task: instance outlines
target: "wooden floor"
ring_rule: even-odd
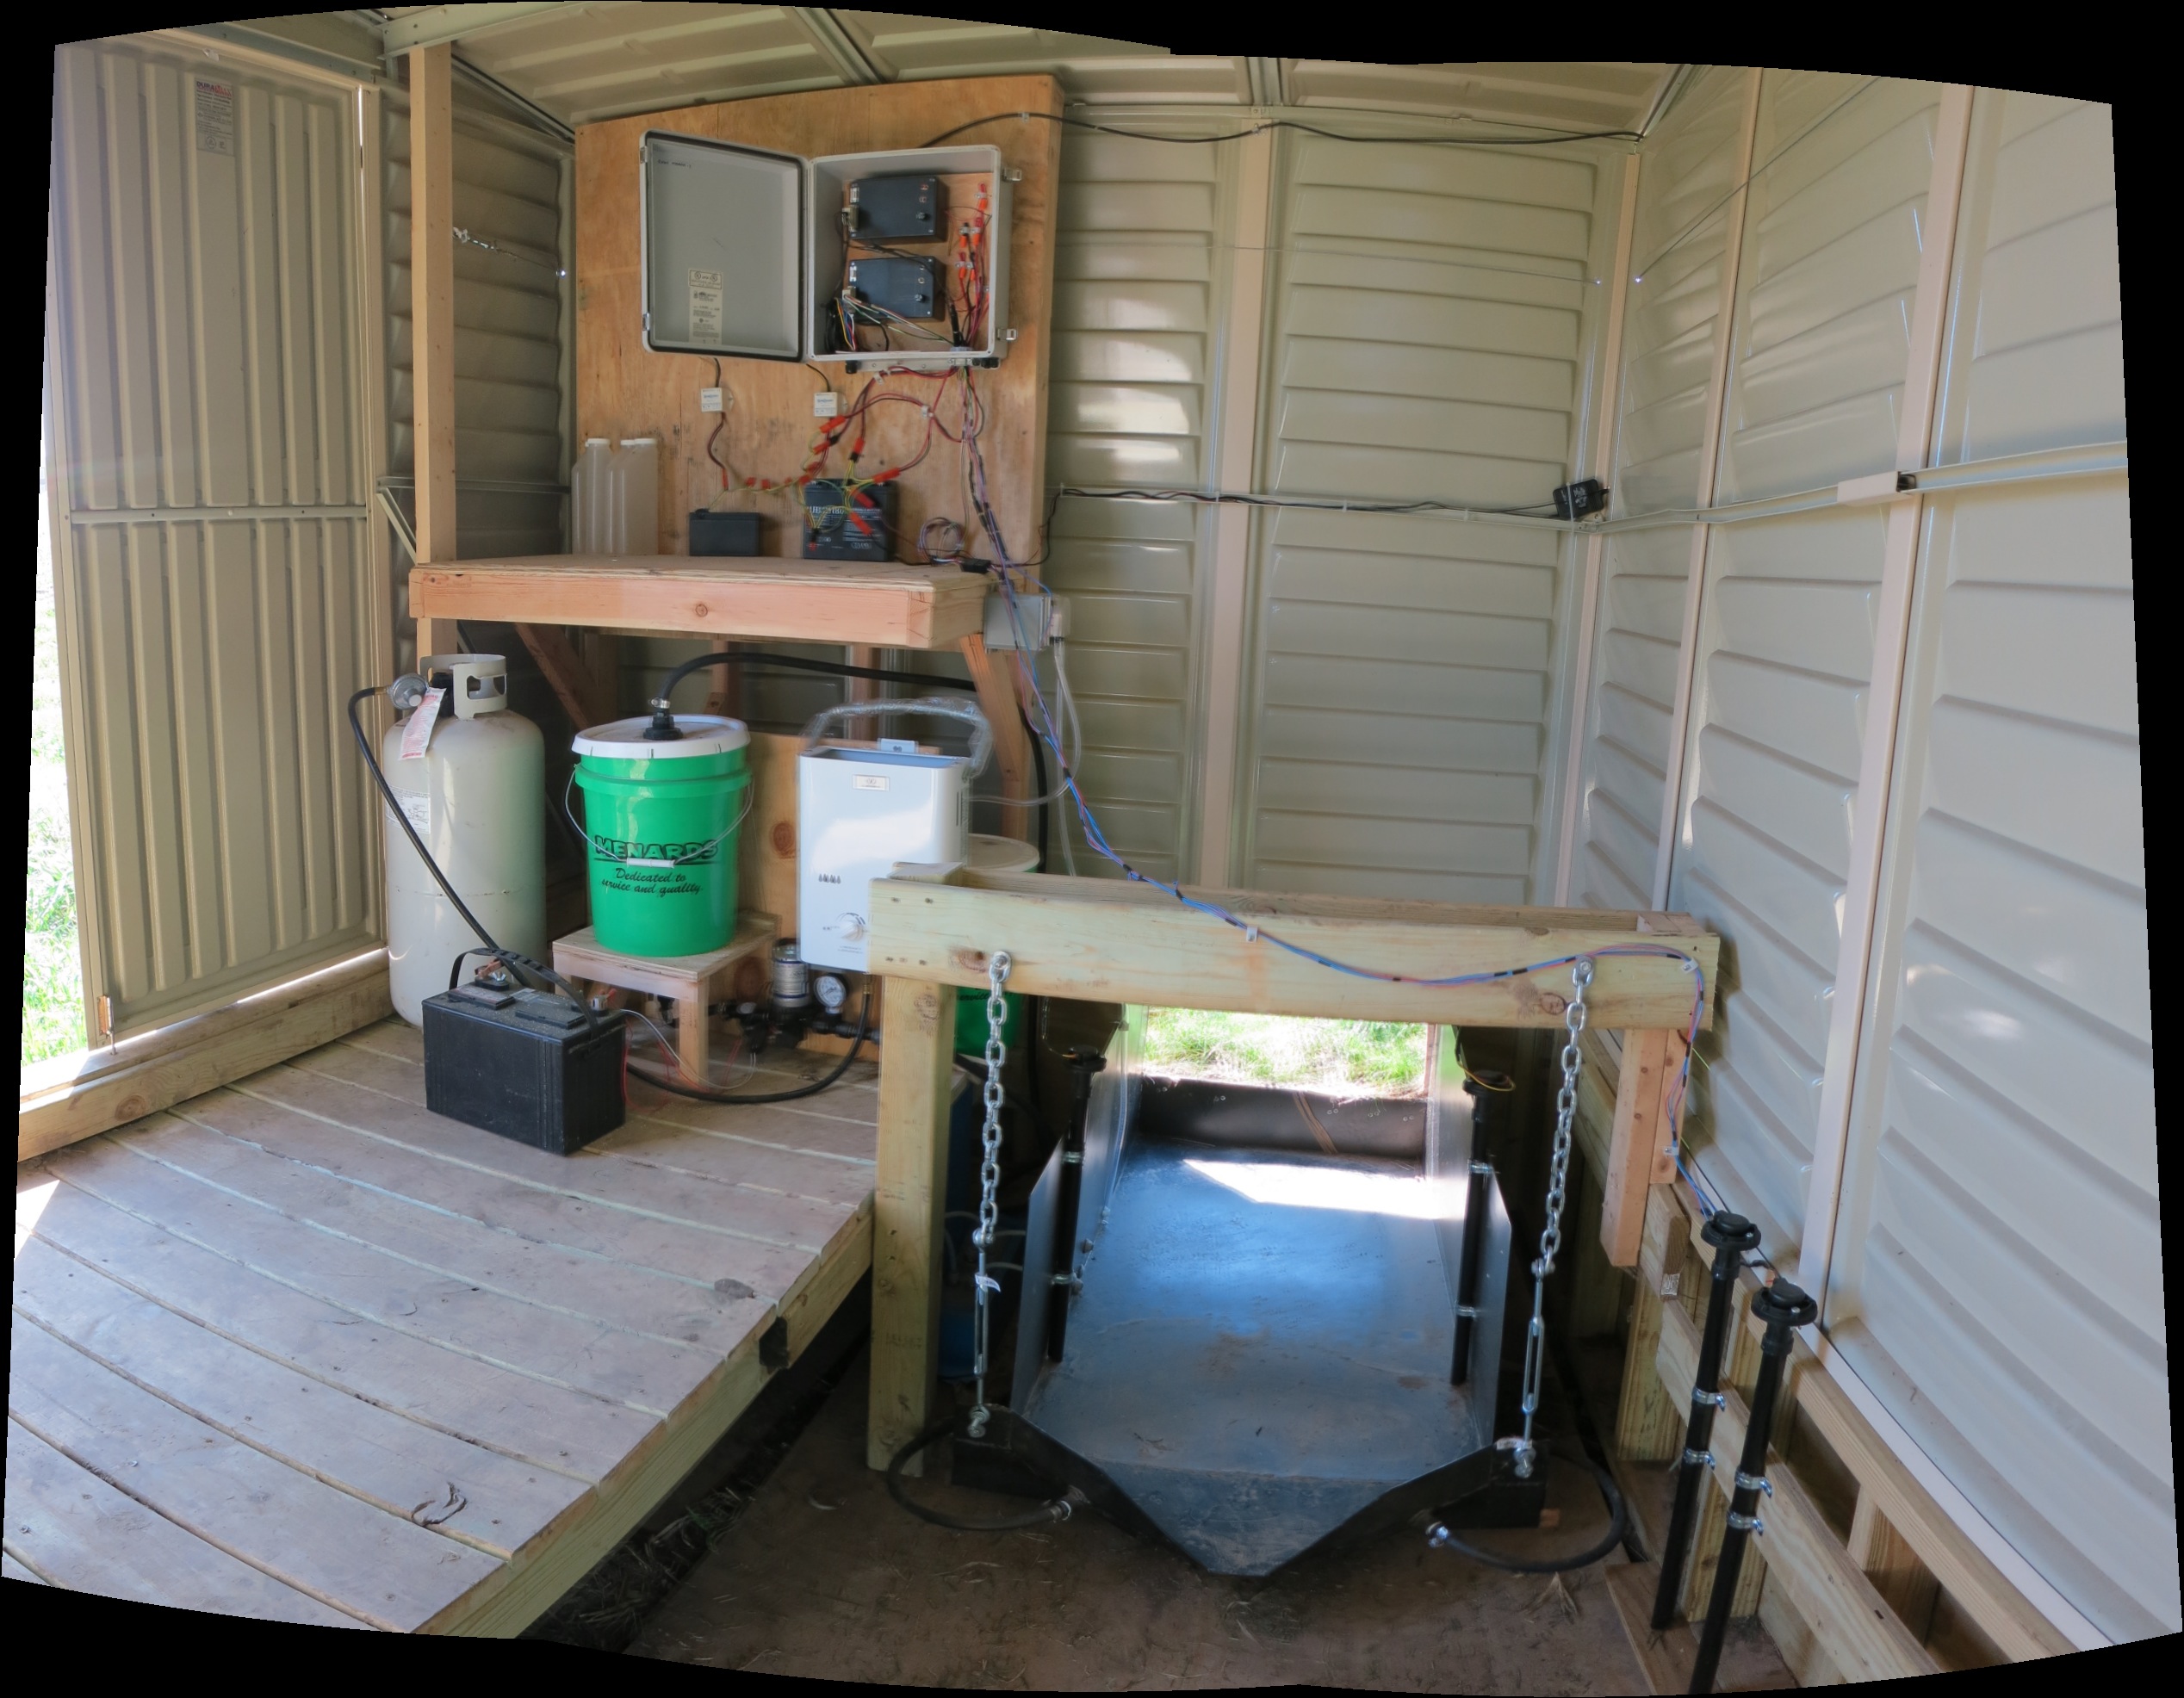
[[[510,1634],[522,1630],[626,1533],[716,1441],[765,1380],[760,1342],[779,1319],[793,1356],[870,1267],[876,1093],[868,1063],[823,1095],[796,1105],[737,1108],[698,1104],[633,1085],[630,1124],[575,1157],[541,1153],[426,1112],[419,1034],[394,1020],[19,1169],[5,1503],[6,1576],[202,1610],[388,1630]]]

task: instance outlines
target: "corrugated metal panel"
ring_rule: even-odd
[[[1554,531],[1431,518],[1291,511],[1258,514],[1244,866],[1247,882],[1261,887],[1521,903],[1535,889],[1554,657],[1563,635],[1567,540]],[[1262,479],[1275,493],[1511,506],[1543,503],[1568,474],[1611,217],[1596,154],[1372,146],[1308,138],[1282,152]]]
[[[1197,488],[1209,480],[1210,394],[1228,258],[1218,244],[1226,218],[1230,150],[1072,133],[1064,143],[1058,213],[1047,475],[1051,484]],[[1058,506],[1046,579],[1071,600],[1073,629],[1067,650],[1084,728],[1083,789],[1111,842],[1133,865],[1166,879],[1183,876],[1192,840],[1192,751],[1195,747],[1202,589],[1212,516],[1190,505],[1078,499]],[[1079,852],[1079,871],[1110,871]]]
[[[1282,91],[1291,104],[1458,113],[1476,118],[1585,131],[1631,129],[1643,122],[1674,67],[1665,64],[1585,62],[1415,65],[1295,59],[1282,61]]]
[[[569,262],[562,204],[571,151],[553,139],[463,110],[459,102],[455,119],[454,206],[456,225],[504,252],[457,241],[454,247],[458,549],[464,558],[560,550],[564,547],[563,506],[570,449],[563,386],[568,323],[560,270]],[[388,457],[390,474],[406,478],[413,473],[410,255],[409,115],[406,98],[391,92],[381,100],[383,241],[388,310]],[[533,493],[471,488],[486,482],[542,485]]]
[[[2176,1632],[2181,1614],[2160,1225],[2128,489],[2117,480],[1976,493],[1931,504],[1910,640],[1874,957],[1827,1302],[1830,1335],[1885,1404],[1997,1528],[2099,1628],[2119,1639]],[[1941,437],[1951,458],[2124,437],[2110,115],[2105,108],[1981,90],[1974,109]]]
[[[367,564],[360,395],[357,115],[353,95],[133,42],[63,47],[57,56],[53,246],[58,395],[67,435],[56,446],[67,514],[59,608],[70,700],[69,758],[92,992],[111,995],[117,1032],[176,1018],[366,946],[377,932],[375,839],[341,707],[376,665],[378,607]]]
[[[1714,1183],[1761,1224],[1778,1263],[1802,1237],[1873,651],[1886,510],[1871,506],[1716,529],[1711,541],[1696,652],[1690,740],[1668,903],[1714,926],[1726,942],[1715,1026],[1699,1045],[1686,1135]],[[1747,207],[1718,500],[1821,486],[1893,464],[1939,90],[1931,84],[1770,71],[1763,82],[1754,157],[1775,162],[1754,174]]]
[[[1674,67],[1659,64],[1590,63],[1391,65],[1316,59],[1265,60],[1261,77],[1242,57],[1175,54],[1158,46],[1017,24],[862,10],[623,2],[557,7],[508,22],[485,17],[458,41],[462,57],[574,126],[621,114],[870,82],[1052,73],[1071,102],[1316,106],[1423,112],[1584,130],[1629,129],[1645,120]],[[431,9],[394,6],[385,15],[398,19]]]
[[[459,41],[461,56],[573,126],[624,113],[838,86],[843,80],[817,40],[785,8],[624,1],[621,3],[562,6]],[[392,15],[422,9],[388,9]]]
[[[1643,148],[1633,242],[1634,277],[1628,296],[1616,468],[1609,480],[1617,517],[1694,505],[1728,232],[1726,202],[1737,186],[1739,129],[1746,72],[1715,67],[1697,77]],[[1606,541],[1588,699],[1585,766],[1570,888],[1573,902],[1613,908],[1650,907],[1663,804],[1691,539],[1689,528],[1665,527],[1620,534]]]
[[[1733,372],[1716,501],[1728,503],[1804,489],[1894,467],[1927,187],[1931,175],[1939,85],[1889,79],[1871,82],[1836,74],[1770,71],[1764,81],[1754,159],[1774,162],[1755,174],[1749,203]]]

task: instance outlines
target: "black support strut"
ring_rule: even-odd
[[[1078,1248],[1077,1231],[1086,1127],[1093,1078],[1105,1068],[1104,1056],[1096,1050],[1079,1048],[1069,1051],[1072,1095],[1059,1172],[1055,1223],[1055,1273],[1049,1288],[1045,1348],[1049,1360],[1062,1360],[1069,1304],[1076,1285],[1075,1270]]]
[[[1817,1319],[1818,1305],[1806,1292],[1786,1280],[1778,1280],[1754,1298],[1751,1311],[1765,1326],[1759,1368],[1711,1596],[1689,1690],[1694,1694],[1711,1693],[1746,1547],[1752,1533],[1765,1531],[1754,1513],[1761,1493],[1772,1493],[1765,1479],[1765,1462],[1781,1382],[1796,1329]]]
[[[1660,1559],[1660,1577],[1651,1619],[1654,1631],[1665,1631],[1673,1621],[1703,1480],[1714,1460],[1709,1449],[1716,1410],[1721,1406],[1720,1371],[1736,1277],[1745,1257],[1758,1249],[1761,1236],[1759,1229],[1744,1217],[1719,1212],[1706,1220],[1700,1236],[1714,1250],[1709,1294],[1672,1515]]]

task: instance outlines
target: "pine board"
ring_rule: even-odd
[[[418,1035],[392,1020],[19,1169],[5,1551],[9,1576],[109,1596],[249,1616],[406,1631],[518,1633],[636,1523],[721,1435],[765,1383],[757,1342],[779,1317],[800,1351],[869,1267],[877,1095],[868,1065],[810,1104],[742,1109],[642,1096],[628,1126],[574,1158],[555,1158],[427,1112]],[[770,1057],[766,1083],[787,1083],[803,1062]]]

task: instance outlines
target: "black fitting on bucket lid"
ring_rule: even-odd
[[[655,702],[653,719],[642,734],[643,740],[649,741],[679,741],[684,734],[676,724],[667,701],[663,698]]]
[[[1785,1280],[1778,1279],[1755,1295],[1751,1304],[1751,1315],[1768,1329],[1761,1345],[1764,1354],[1779,1354],[1788,1351],[1790,1329],[1812,1323],[1818,1317],[1818,1304],[1806,1292]]]
[[[1702,1227],[1701,1236],[1703,1242],[1719,1249],[1727,1249],[1741,1255],[1755,1249],[1760,1243],[1761,1234],[1756,1224],[1737,1214],[1722,1211],[1709,1217]]]

